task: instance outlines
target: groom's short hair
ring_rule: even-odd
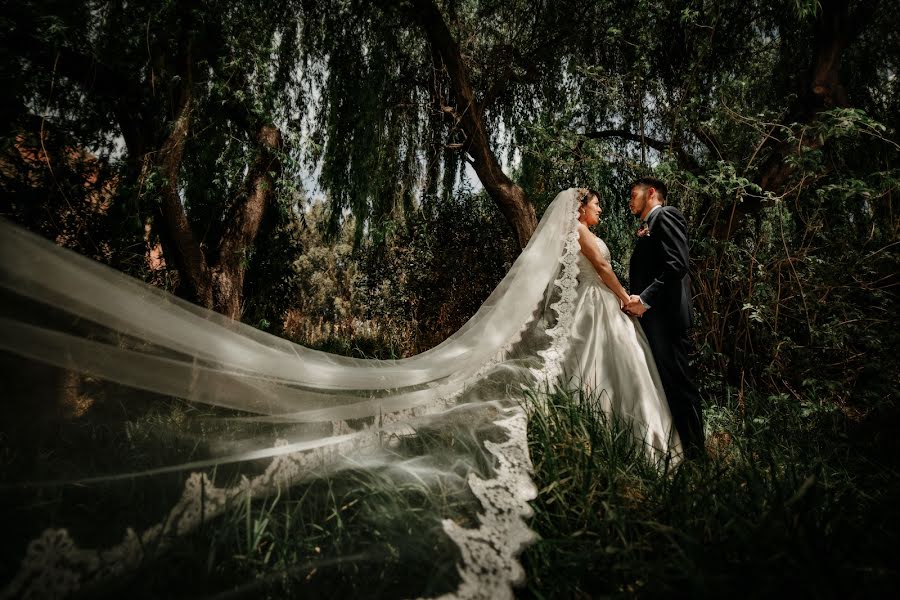
[[[657,192],[661,200],[665,205],[667,193],[667,186],[662,180],[649,176],[647,177],[643,177],[633,182],[630,188],[631,190],[635,187],[640,186],[645,189],[652,186]]]

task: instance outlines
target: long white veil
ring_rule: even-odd
[[[144,528],[119,531],[117,544],[85,550],[64,524],[48,526],[30,541],[21,539],[21,564],[2,595],[66,595],[98,585],[139,565],[151,546],[158,552],[173,536],[182,535],[221,512],[237,499],[277,493],[294,481],[343,468],[348,464],[416,470],[423,461],[400,460],[388,450],[424,428],[464,427],[476,443],[454,451],[453,474],[481,504],[477,520],[465,526],[445,517],[442,528],[459,548],[459,579],[453,597],[509,597],[510,585],[523,577],[516,555],[532,536],[524,521],[535,492],[530,479],[524,413],[518,404],[523,389],[555,380],[568,342],[559,324],[571,316],[577,273],[577,210],[582,190],[570,189],[560,193],[548,207],[531,241],[478,312],[457,332],[435,348],[403,360],[361,360],[311,350],[198,307],[53,244],[0,219],[0,332],[0,358],[39,364],[117,386],[116,402],[129,402],[128,390],[184,399],[197,408],[208,405],[233,412],[231,421],[266,425],[250,434],[220,435],[208,431],[203,451],[166,464],[136,464],[132,469],[98,463],[72,474],[40,470],[2,479],[3,490],[99,485],[114,480],[138,481],[165,474],[182,473],[183,492],[163,519]],[[233,485],[221,485],[209,470],[224,465],[258,464],[266,458],[266,467],[251,469]],[[429,466],[428,474],[440,478],[440,467]]]

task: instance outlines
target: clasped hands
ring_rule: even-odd
[[[647,310],[647,309],[642,302],[639,295],[630,295],[628,302],[623,303],[621,307],[622,311],[631,316],[641,317]]]

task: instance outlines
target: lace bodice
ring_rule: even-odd
[[[611,255],[610,251],[608,247],[602,239],[597,238],[597,242],[603,256],[607,261],[611,261]]]
[[[579,276],[579,287],[587,285],[601,285],[605,287],[595,268],[586,257],[583,253],[579,252],[578,256]],[[611,261],[611,256],[610,251],[608,247],[602,239],[596,238],[599,247],[602,255],[606,261]]]

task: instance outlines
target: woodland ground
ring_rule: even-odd
[[[898,441],[891,433],[900,422],[890,402],[859,419],[812,400],[791,403],[752,393],[706,405],[709,459],[659,470],[648,464],[640,447],[617,422],[607,420],[582,393],[562,390],[547,396],[536,393],[521,400],[529,414],[529,445],[539,491],[531,524],[539,539],[520,556],[529,578],[516,594],[526,598],[620,596],[760,597],[790,591],[802,597],[863,597],[889,594],[899,581],[894,543],[900,533]],[[282,597],[286,595],[401,596],[447,592],[456,584],[456,548],[442,535],[435,514],[472,514],[464,495],[454,494],[450,483],[443,494],[439,484],[412,481],[389,470],[347,470],[301,483],[273,497],[239,502],[133,572],[88,594],[113,598],[127,591],[136,597]],[[82,420],[60,420],[50,434],[40,438],[40,470],[73,474],[80,460],[106,460],[109,467],[141,465],[143,451],[177,454],[186,439],[201,445],[203,438],[174,435],[168,445],[156,443],[161,431],[177,432],[188,414],[196,421],[196,409],[178,400],[147,397],[129,407],[94,405]],[[111,544],[120,539],[116,521],[143,514],[148,524],[175,501],[183,476],[175,475],[153,494],[126,483],[109,484],[100,504],[86,504],[77,488],[5,494],[6,535],[2,580],[13,576],[29,531],[47,520],[67,523],[85,546]],[[12,478],[29,455],[22,446],[5,453],[3,471]],[[423,431],[411,453],[461,432]],[[86,382],[81,389],[102,401],[104,386]],[[221,434],[234,426],[210,420],[207,432]],[[107,457],[86,456],[88,445],[109,449]],[[216,474],[217,482],[229,477],[227,467]],[[166,456],[143,457],[150,464]]]

